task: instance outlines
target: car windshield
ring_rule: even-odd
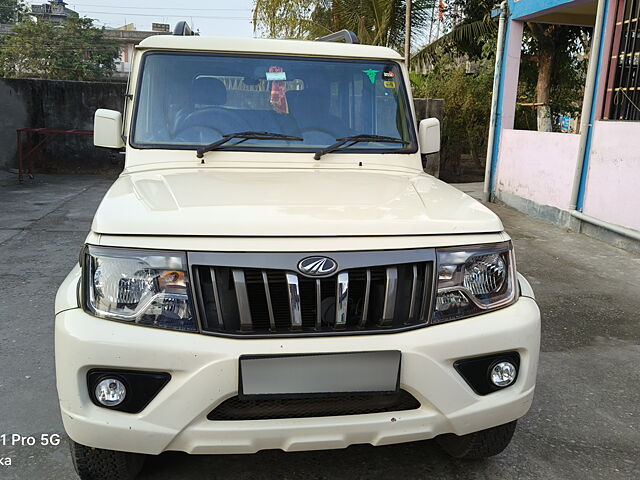
[[[314,151],[335,143],[337,139],[354,135],[375,135],[398,138],[406,143],[376,141],[362,142],[340,152],[360,152],[364,151],[403,152],[416,150],[415,134],[411,124],[411,115],[401,71],[397,63],[392,61],[312,58],[301,57],[150,52],[144,56],[136,101],[131,143],[136,148],[193,149],[216,142],[224,135],[247,131],[272,133],[300,137],[303,141],[293,141],[280,138],[233,140],[224,145],[225,150]]]

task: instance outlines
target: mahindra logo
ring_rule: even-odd
[[[308,276],[325,276],[334,272],[338,266],[332,258],[316,256],[317,257],[308,257],[302,260],[298,264],[299,271]]]

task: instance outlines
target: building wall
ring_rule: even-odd
[[[122,83],[83,82],[20,79],[0,79],[0,146],[0,168],[4,169],[17,168],[17,142],[16,129],[21,128],[41,128],[93,130],[93,116],[97,108],[107,108],[122,111],[125,87]],[[35,157],[34,167],[37,171],[62,172],[82,172],[87,173],[122,169],[123,156],[114,151],[94,147],[92,137],[75,135],[61,135],[54,140]]]
[[[579,135],[560,133],[505,129],[501,134],[496,180],[496,190],[498,195],[505,193],[529,200],[542,205],[550,206],[565,210],[569,208],[574,170],[576,164]]]
[[[612,223],[640,231],[640,122],[620,121],[598,121],[595,125],[591,146],[583,212],[587,215]]]

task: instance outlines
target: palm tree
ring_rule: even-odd
[[[421,48],[412,57],[412,61],[416,65],[424,65],[430,63],[440,54],[444,51],[449,51],[453,50],[458,52],[462,55],[481,50],[482,46],[486,41],[495,37],[498,29],[498,24],[496,19],[487,14],[482,19],[467,22],[463,21],[453,27],[450,31]]]
[[[291,0],[255,0],[254,11],[254,28],[269,36],[303,38],[313,38],[343,29],[351,30],[356,33],[361,43],[386,46],[402,50],[405,32],[405,22],[406,0],[317,0],[313,1]],[[436,0],[412,0],[411,25],[413,31],[418,31],[428,24],[433,5]],[[288,26],[288,28],[270,28],[279,24]],[[307,10],[299,8],[300,4],[306,6]],[[416,36],[416,41],[420,40],[420,36]]]

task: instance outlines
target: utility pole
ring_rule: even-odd
[[[434,1],[432,9],[430,23],[428,40],[427,44],[431,43],[432,39],[433,23],[434,25],[435,17],[435,12],[436,4],[435,0]]]
[[[405,34],[404,51],[405,63],[408,70],[410,66],[410,56],[411,34],[411,0],[406,0],[405,25]]]

